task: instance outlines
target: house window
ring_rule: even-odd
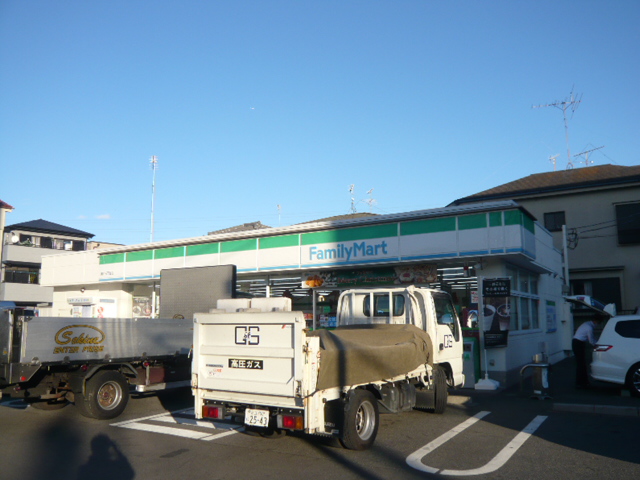
[[[566,225],[565,214],[564,210],[559,212],[554,212],[544,213],[544,224],[546,229],[551,232],[561,231],[563,225]]]
[[[616,218],[618,237],[618,241],[619,245],[640,244],[640,203],[632,203],[630,204],[620,204],[615,206],[616,210]]]

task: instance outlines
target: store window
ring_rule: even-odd
[[[512,280],[512,287],[510,301],[511,306],[510,315],[511,313],[510,328],[511,331],[522,331],[535,330],[540,328],[539,313],[538,279],[538,275],[534,273],[512,266],[507,266],[507,274]]]

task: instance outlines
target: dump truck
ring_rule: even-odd
[[[192,374],[196,417],[241,422],[245,429],[263,436],[278,436],[294,431],[337,438],[346,449],[363,450],[373,446],[378,430],[380,413],[399,413],[416,408],[438,413],[445,412],[449,387],[463,385],[462,361],[463,343],[459,321],[449,295],[443,291],[413,287],[404,288],[347,290],[339,296],[337,311],[337,329],[306,329],[304,313],[291,310],[291,302],[288,298],[219,300],[217,310],[195,315]]]

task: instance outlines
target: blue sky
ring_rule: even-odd
[[[604,145],[588,157],[595,164],[639,165],[640,152],[638,79],[640,75],[640,1],[435,1],[149,0],[37,1],[0,0],[0,198],[16,208],[7,217],[8,225],[40,218],[93,233],[97,241],[132,244],[150,241],[152,184],[151,156],[157,156],[154,241],[200,236],[210,231],[259,220],[270,226],[282,226],[350,212],[352,183],[358,212],[392,213],[442,207],[451,201],[531,174],[554,170],[549,157],[557,154],[557,169],[565,169],[568,161],[562,110],[552,107],[535,109],[531,106],[568,100],[572,91],[582,100],[573,116],[569,110],[569,138],[571,155]],[[585,167],[584,157],[572,158],[575,168]]]

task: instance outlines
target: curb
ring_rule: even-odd
[[[575,412],[580,413],[601,414],[623,416],[640,417],[640,407],[619,406],[603,405],[575,404],[559,403],[553,403],[553,411]]]

